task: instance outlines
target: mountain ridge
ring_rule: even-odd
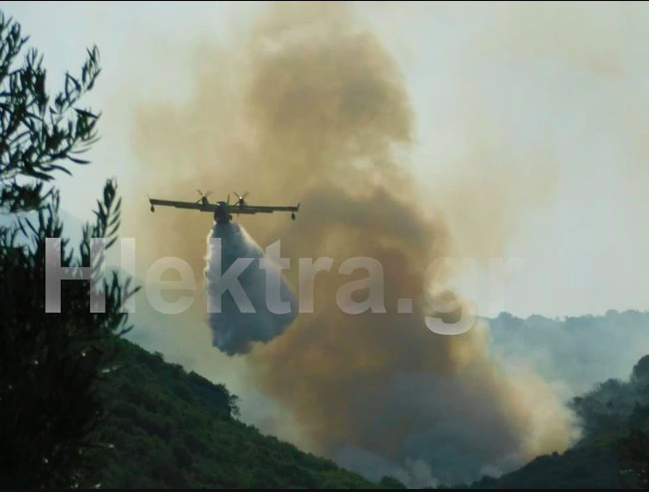
[[[281,442],[275,437],[262,435],[257,429],[238,420],[237,398],[222,385],[215,384],[193,371],[187,372],[179,365],[167,363],[159,352],[152,353],[122,338],[119,342],[121,354],[101,391],[108,408],[108,419],[96,437],[100,442],[109,443],[111,449],[97,454],[97,469],[92,481],[104,488],[358,488],[403,489],[404,485],[389,476],[375,484],[359,475],[341,468],[331,461],[301,451],[291,444]]]
[[[306,453],[237,419],[238,399],[222,384],[214,383],[193,371],[186,372],[180,365],[166,362],[160,352],[150,352],[133,342],[121,340],[127,358],[104,392],[111,414],[110,425],[100,440],[114,443],[117,448],[105,469],[97,473],[97,482],[112,488],[197,487],[332,488],[405,488],[404,484],[391,477],[386,477],[377,484],[358,474],[340,467],[332,461]],[[637,361],[627,379],[609,378],[571,399],[571,406],[582,422],[585,430],[583,439],[564,453],[537,457],[522,467],[499,477],[485,477],[468,485],[454,485],[449,487],[478,489],[489,488],[619,488],[621,484],[617,451],[619,442],[634,428],[649,430],[649,355]],[[123,464],[135,461],[135,466]]]

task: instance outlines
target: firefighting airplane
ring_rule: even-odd
[[[166,200],[157,199],[148,197],[151,207],[151,212],[155,212],[155,206],[168,206],[178,208],[197,210],[203,212],[213,212],[214,219],[217,224],[228,224],[232,219],[232,214],[251,214],[281,212],[291,212],[291,218],[295,221],[295,214],[299,211],[300,203],[295,206],[264,206],[248,205],[245,200],[247,192],[242,196],[234,192],[238,199],[235,204],[230,204],[230,194],[228,194],[227,201],[209,202],[208,197],[211,193],[203,194],[201,190],[197,190],[201,198],[195,202],[190,202]]]

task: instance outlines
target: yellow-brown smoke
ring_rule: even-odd
[[[514,466],[539,453],[565,450],[573,436],[571,419],[550,387],[534,376],[508,375],[490,355],[488,333],[480,322],[462,336],[437,336],[424,324],[429,308],[417,302],[426,286],[442,293],[453,272],[442,265],[426,272],[436,259],[453,254],[454,242],[442,218],[432,218],[423,206],[427,193],[435,193],[436,183],[417,183],[409,168],[409,151],[413,143],[414,117],[409,98],[395,61],[346,4],[338,3],[274,4],[262,18],[230,46],[197,50],[194,69],[194,92],[187,106],[156,105],[138,108],[135,123],[135,142],[142,165],[139,176],[148,192],[171,199],[184,199],[197,188],[214,190],[211,200],[220,199],[231,191],[250,191],[250,203],[281,205],[303,203],[296,223],[281,214],[238,219],[262,247],[280,239],[282,256],[292,259],[287,277],[297,291],[299,283],[298,259],[328,257],[335,260],[331,271],[316,274],[313,313],[302,313],[288,330],[269,344],[257,346],[246,358],[257,386],[284,406],[302,430],[304,447],[336,458],[344,450],[360,450],[402,465],[408,458],[426,461],[437,475],[476,475],[489,466],[501,469]],[[210,215],[167,209],[164,220],[152,220],[150,215],[132,217],[130,227],[152,257],[177,256],[189,262],[198,276],[205,266],[205,236],[213,221]],[[351,257],[371,257],[383,266],[386,313],[344,314],[336,302],[336,293],[348,281],[367,277],[362,269],[348,276],[336,272],[341,263]],[[472,175],[465,188],[456,182],[457,197],[448,203],[463,210],[442,210],[444,217],[471,213],[462,197],[476,186]],[[397,313],[397,299],[416,299],[413,314]],[[504,230],[491,216],[494,236]],[[368,294],[362,288],[354,297],[361,302]],[[494,240],[484,238],[492,252]]]

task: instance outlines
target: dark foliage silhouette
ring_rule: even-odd
[[[98,114],[78,106],[84,95],[92,89],[100,72],[97,48],[89,50],[79,78],[66,73],[63,89],[51,98],[46,87],[46,73],[37,49],[26,49],[28,38],[22,35],[20,25],[0,11],[0,209],[4,219],[0,228],[0,298],[2,317],[0,336],[0,476],[2,488],[86,487],[89,449],[102,445],[93,439],[93,432],[104,417],[104,406],[99,394],[102,377],[113,355],[114,339],[127,331],[127,315],[120,307],[138,289],[131,289],[128,281],[122,285],[116,275],[109,281],[103,277],[103,257],[92,243],[92,238],[103,238],[107,249],[115,242],[120,221],[120,202],[115,181],[106,182],[102,199],[98,202],[95,223],[84,226],[82,243],[73,249],[65,238],[59,215],[59,192],[52,184],[58,171],[71,174],[70,166],[90,164],[78,157],[96,142]],[[46,241],[49,237],[60,241],[54,250],[60,259],[60,267],[68,267],[73,280],[62,281],[60,312],[46,313],[46,276],[49,268],[46,256]],[[84,274],[83,267],[89,267],[90,275]],[[90,296],[90,286],[98,296]]]
[[[628,437],[624,438],[620,443],[619,450],[622,471],[629,471],[633,474],[634,484],[634,488],[640,488],[645,489],[649,488],[649,435],[641,430],[633,429]]]

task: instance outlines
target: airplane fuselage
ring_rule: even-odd
[[[225,201],[219,201],[214,211],[214,219],[217,224],[222,225],[226,224],[230,222],[232,218],[230,213],[229,206]]]

